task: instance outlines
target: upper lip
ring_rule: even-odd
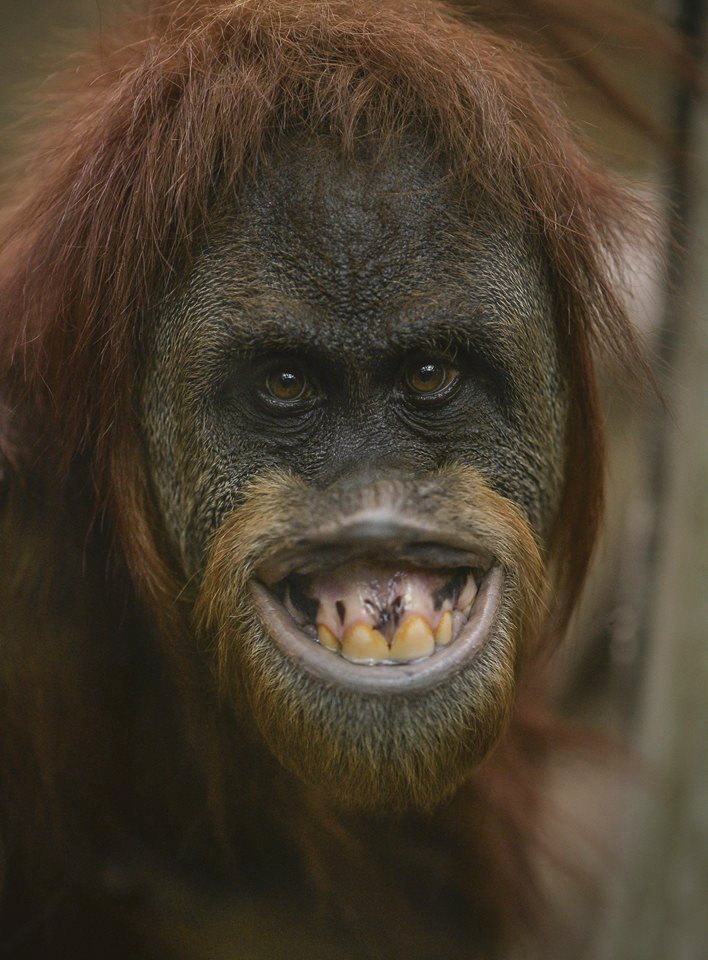
[[[381,509],[373,511],[362,511],[343,520],[324,525],[313,533],[283,545],[282,550],[258,566],[255,572],[256,579],[270,588],[294,572],[305,575],[360,560],[372,559],[379,563],[407,564],[424,569],[470,567],[486,572],[495,560],[491,552],[476,540],[453,531],[442,531],[426,524],[424,520],[401,518]]]

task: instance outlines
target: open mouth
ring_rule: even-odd
[[[310,640],[353,663],[388,666],[422,660],[454,642],[467,624],[484,574],[483,570],[464,567],[434,570],[379,565],[359,561],[330,570],[307,574],[294,571],[274,585],[273,592],[294,622]]]
[[[255,608],[269,636],[286,656],[299,667],[331,683],[366,692],[401,692],[430,687],[466,666],[492,633],[503,593],[504,576],[501,568],[487,550],[452,535],[443,542],[430,539],[430,531],[387,521],[356,518],[356,522],[301,543],[260,567],[251,583]]]

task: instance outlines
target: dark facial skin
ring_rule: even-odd
[[[187,575],[199,575],[208,538],[238,501],[243,481],[272,467],[285,467],[321,488],[355,472],[374,476],[393,469],[416,476],[451,462],[475,466],[493,488],[522,507],[536,532],[547,535],[557,502],[563,463],[564,401],[550,300],[540,256],[512,224],[505,224],[478,199],[464,208],[440,172],[416,155],[376,165],[341,158],[322,146],[288,152],[263,171],[238,207],[213,230],[185,285],[172,296],[147,347],[143,376],[143,423],[159,501]],[[416,402],[405,388],[405,375],[431,359],[460,374],[458,385],[442,402]],[[310,383],[313,396],[301,404],[268,403],[267,376],[294,371]]]
[[[526,236],[480,198],[464,204],[449,180],[418,151],[388,162],[343,159],[325,142],[284,152],[264,167],[240,203],[214,226],[184,285],[171,294],[145,346],[142,391],[143,427],[159,506],[186,578],[201,591],[202,624],[218,638],[211,644],[222,697],[257,727],[280,762],[344,803],[362,807],[431,806],[454,790],[497,740],[511,707],[519,656],[528,638],[535,596],[543,596],[542,570],[531,582],[520,573],[551,528],[562,478],[566,405],[550,294],[542,257]],[[317,544],[294,570],[300,578],[314,556],[326,583],[314,606],[321,613],[331,578],[344,574],[346,597],[374,581],[356,574],[357,549],[375,564],[380,541],[353,542],[347,524],[365,504],[382,501],[393,526],[411,524],[435,545],[438,569],[470,570],[475,564],[441,557],[459,534],[479,544],[498,572],[480,575],[473,616],[484,628],[458,628],[449,647],[435,642],[434,654],[408,656],[405,668],[389,665],[384,653],[364,668],[306,636],[257,586],[293,546],[320,537],[328,523],[327,560]],[[435,561],[408,554],[397,533],[387,545],[385,578],[405,576],[406,561],[425,576],[434,573]],[[412,601],[407,617],[423,608]]]

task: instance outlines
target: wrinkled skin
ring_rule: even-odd
[[[242,506],[244,486],[282,470],[303,488],[310,525],[347,514],[348,506],[381,481],[391,480],[417,520],[432,508],[415,501],[426,479],[452,468],[465,468],[518,508],[540,545],[548,535],[558,506],[563,465],[566,404],[551,295],[542,256],[523,231],[480,198],[464,204],[449,179],[418,150],[384,162],[343,159],[327,144],[299,145],[272,156],[238,204],[218,218],[184,282],[168,298],[143,348],[141,416],[157,499],[186,580],[202,583],[213,539]],[[223,570],[230,633],[209,625],[220,636],[222,683],[231,701],[252,703],[256,724],[280,760],[304,778],[358,805],[431,804],[452,791],[497,739],[511,704],[523,614],[510,580],[494,632],[473,665],[423,696],[371,697],[323,684],[276,652],[261,622],[254,626],[247,583],[232,588],[239,571]],[[402,371],[413,357],[442,357],[460,372],[460,389],[443,404],[414,405],[402,387]],[[316,388],[316,401],[297,414],[271,408],[261,399],[269,369],[279,358],[296,359]],[[451,530],[458,522],[455,484],[440,482],[432,517]],[[390,730],[404,710],[410,735],[395,742],[400,769],[392,775]],[[363,742],[370,770],[364,776],[343,759]],[[266,510],[259,515],[266,528],[272,519]],[[409,775],[417,761],[424,774]],[[287,517],[271,521],[285,529]]]
[[[155,485],[167,524],[187,574],[199,574],[208,538],[235,502],[244,480],[270,467],[286,466],[320,488],[357,469],[402,469],[416,475],[451,461],[477,466],[494,488],[524,508],[535,530],[547,535],[556,508],[563,465],[563,428],[565,411],[551,303],[540,255],[481,201],[465,212],[440,176],[413,157],[373,169],[365,162],[354,164],[317,148],[287,156],[263,172],[233,215],[213,230],[186,283],[176,291],[151,333],[143,374],[143,415]],[[469,378],[459,401],[417,421],[392,396],[403,356],[437,342],[460,348],[469,366]],[[254,402],[253,361],[281,353],[306,357],[325,382],[328,403],[304,424],[265,416]]]

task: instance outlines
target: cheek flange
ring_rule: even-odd
[[[437,645],[433,652],[419,658],[397,662],[392,658],[386,658],[387,662],[371,665],[371,658],[362,658],[364,662],[352,662],[337,651],[329,649],[297,624],[285,607],[269,589],[255,579],[251,583],[254,606],[265,631],[281,652],[303,670],[330,684],[362,692],[391,694],[423,691],[435,686],[466,666],[493,631],[499,614],[503,595],[504,576],[500,566],[492,566],[482,578],[468,618],[452,642]]]

